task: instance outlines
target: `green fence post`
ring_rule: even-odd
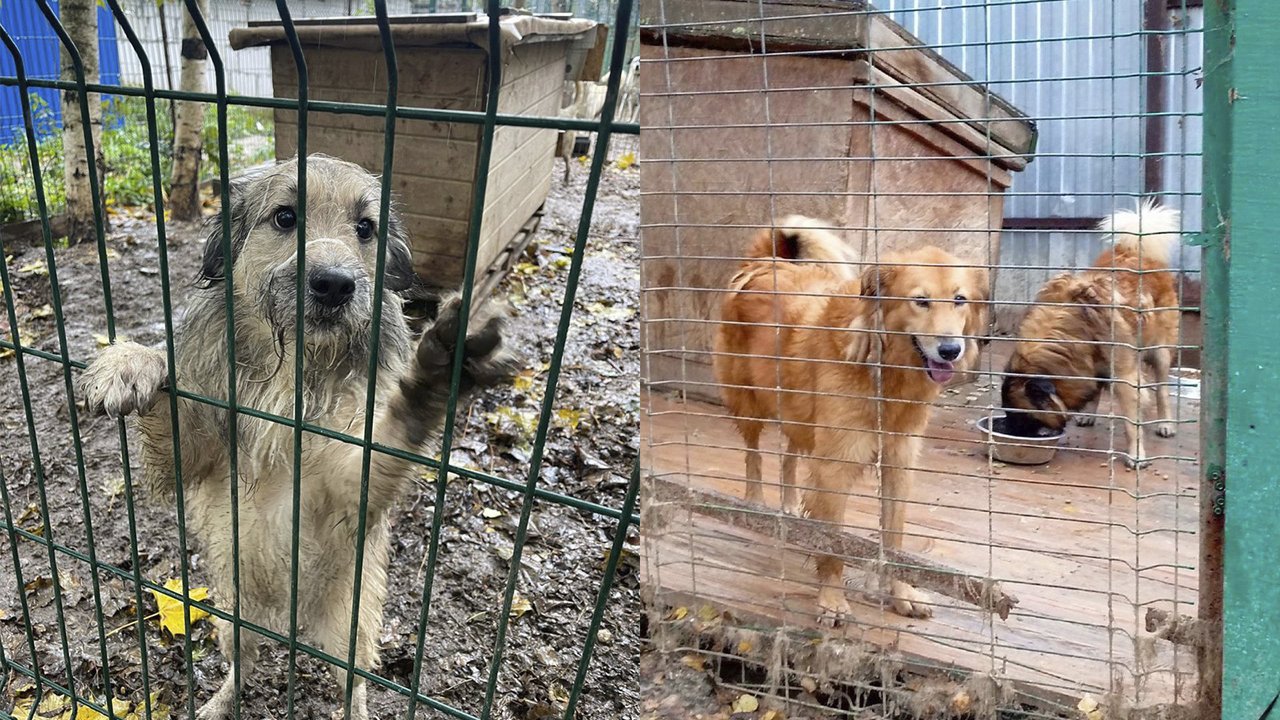
[[[1271,0],[1223,0],[1206,4],[1205,103],[1205,227],[1212,230],[1206,252],[1206,301],[1214,310],[1205,320],[1205,343],[1215,375],[1209,388],[1216,396],[1206,423],[1221,434],[1206,450],[1221,451],[1221,466],[1206,452],[1205,467],[1210,474],[1220,470],[1225,493],[1223,551],[1222,719],[1278,717],[1273,708],[1280,691],[1280,606],[1280,564],[1274,562],[1280,539],[1275,507],[1280,506],[1280,484],[1274,479],[1274,468],[1280,465],[1280,446],[1274,439],[1280,423],[1274,392],[1280,385],[1280,368],[1275,349],[1275,298],[1279,289],[1280,247],[1275,240],[1280,197],[1274,186],[1280,148],[1276,145],[1280,92],[1272,74],[1280,50],[1280,5]]]

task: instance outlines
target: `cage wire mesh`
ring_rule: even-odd
[[[774,717],[1197,717],[1196,647],[1186,625],[1197,607],[1199,254],[1182,244],[1200,228],[1201,10],[1195,2],[934,1],[652,0],[641,5],[642,124],[643,561],[650,649],[642,683],[677,707],[755,708]],[[675,676],[708,672],[728,690],[681,705]],[[947,254],[907,254],[928,245]],[[1109,216],[1116,233],[1098,231]]]
[[[5,401],[3,457],[0,459],[0,717],[194,717],[224,678],[242,689],[224,716],[364,716],[362,694],[376,717],[628,716],[635,694],[631,657],[637,648],[622,619],[636,611],[628,543],[637,521],[634,407],[576,409],[571,394],[603,403],[600,390],[621,384],[635,401],[625,372],[599,378],[600,367],[616,369],[636,328],[622,306],[615,315],[592,299],[601,274],[627,284],[628,248],[639,212],[624,166],[605,161],[612,138],[639,132],[634,120],[622,119],[635,26],[632,2],[527,3],[527,10],[504,11],[497,2],[106,2],[98,10],[102,76],[87,77],[53,0],[0,4],[6,196],[18,196],[0,229]],[[305,379],[322,365],[308,350],[307,196],[332,203],[332,187],[314,158],[277,177],[296,193],[292,323],[278,338],[279,376],[287,387],[269,407],[254,406],[256,377],[244,317],[256,300],[233,287],[237,275],[209,265],[210,256],[235,259],[245,240],[231,202],[274,157],[334,146],[334,124],[364,130],[377,142],[358,160],[383,174],[373,178],[366,213],[378,220],[360,238],[373,244],[367,282],[375,297],[395,281],[395,230],[388,225],[397,207],[407,225],[443,187],[456,214],[432,219],[454,223],[453,257],[412,246],[417,272],[441,283],[409,294],[428,314],[409,318],[419,333],[443,290],[462,288],[446,384],[438,386],[440,453],[413,440],[385,442],[375,429],[397,411],[385,409],[396,362],[386,359],[384,310],[399,317],[399,303],[372,303],[368,359],[351,359],[351,416],[336,427],[317,415]],[[129,339],[156,339],[165,386],[155,406],[166,406],[171,442],[139,437],[124,420],[94,417],[79,383],[87,362]],[[102,169],[90,153],[86,175],[94,186],[91,241],[70,245],[60,236],[61,120],[52,106],[63,93],[76,97],[86,145],[93,146],[88,101],[100,94],[104,107]],[[505,340],[531,355],[513,384],[461,400],[468,318],[490,292],[503,292],[524,308]],[[219,224],[212,235],[168,217],[169,103],[198,102],[204,108],[206,203]],[[464,93],[423,104],[421,56],[402,28],[435,20],[390,15],[459,10],[483,61],[446,67]],[[364,32],[366,74],[377,81],[344,98],[342,86],[311,85],[326,64],[308,17],[362,14],[368,18],[324,31],[327,43]],[[303,455],[325,446],[356,470],[347,487],[359,490],[349,514],[319,528],[300,528],[313,514],[318,467]],[[181,454],[208,452],[225,462],[231,530],[210,535],[207,512],[185,510],[214,501],[197,487],[183,488]],[[196,354],[226,357],[212,377],[178,375],[174,331],[201,296],[215,316],[210,347]],[[606,50],[595,57],[595,75],[563,59],[572,42],[555,42],[597,34],[594,23],[533,13],[587,8],[609,28]],[[555,132],[596,137],[587,168],[558,190],[551,186]],[[176,89],[182,23],[188,13],[209,57],[206,89]],[[387,462],[409,463],[416,478],[388,525],[369,500]],[[175,497],[145,504],[139,455],[169,460]],[[451,185],[439,177],[404,183],[397,171],[414,170],[441,147],[456,151],[442,162],[466,176]],[[275,49],[233,50],[228,32],[255,21],[274,21]],[[564,114],[566,83],[601,85],[594,113]],[[323,580],[298,569],[325,556],[325,542],[355,563]],[[283,530],[288,553],[243,547],[263,526]],[[510,23],[552,23],[538,29],[553,40],[514,48]],[[288,599],[269,613],[245,600],[262,587],[287,587]],[[193,412],[212,412],[221,424],[214,433],[180,436]],[[263,484],[277,492],[239,526],[239,512]],[[518,281],[482,285],[485,267],[515,267]],[[142,196],[111,194],[120,174],[138,175]],[[385,616],[364,585],[391,584]],[[507,258],[481,241],[524,240]],[[208,585],[214,566],[231,566],[233,583]],[[285,438],[267,457],[254,434]],[[319,626],[339,628],[323,645],[307,636]],[[346,608],[340,617],[307,615],[305,607]],[[584,338],[609,335],[597,361]],[[216,282],[204,290],[189,288],[195,274]],[[279,477],[253,474],[265,464],[285,469]],[[59,51],[74,79],[59,79]],[[338,145],[355,154],[359,143],[343,136]]]

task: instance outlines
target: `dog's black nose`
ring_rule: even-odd
[[[947,361],[954,361],[960,356],[963,348],[960,342],[952,340],[944,340],[939,343],[938,348],[938,352],[941,358]]]
[[[346,269],[329,267],[312,271],[309,276],[309,284],[311,292],[316,301],[325,306],[332,308],[339,307],[348,301],[354,293],[356,285],[354,272]]]

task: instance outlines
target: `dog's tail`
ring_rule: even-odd
[[[829,230],[832,223],[800,215],[790,215],[778,222],[772,231],[760,233],[748,252],[748,257],[755,259],[776,259],[797,262],[809,262],[820,263],[836,274],[852,279],[856,274],[857,257],[851,248],[840,238]]]
[[[1152,200],[1143,204],[1136,210],[1121,210],[1102,220],[1098,227],[1099,231],[1105,234],[1117,250],[1141,256],[1143,260],[1155,264],[1168,265],[1174,248],[1178,245],[1180,236],[1180,212],[1176,209],[1159,204]]]

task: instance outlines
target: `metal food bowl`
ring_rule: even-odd
[[[994,418],[996,429],[1003,426],[1004,415],[980,418],[975,422],[979,431],[989,441],[993,458],[1004,463],[1023,465],[1038,465],[1048,463],[1054,456],[1064,432],[1059,432],[1055,434],[1030,437],[1009,434],[991,429],[990,424]]]

